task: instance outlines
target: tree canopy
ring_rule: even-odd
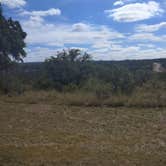
[[[13,61],[23,61],[23,59],[26,55],[26,53],[24,49],[26,45],[24,41],[24,38],[25,40],[27,34],[24,32],[19,22],[17,21],[12,20],[12,18],[10,18],[8,19],[3,16],[2,6],[0,3],[0,69],[4,69]]]
[[[58,51],[55,57],[52,57],[46,60],[46,61],[50,61],[65,62],[85,62],[90,60],[91,58],[90,54],[89,54],[86,52],[84,52],[79,49],[72,48],[74,49],[69,49],[65,50],[65,49],[61,51]]]

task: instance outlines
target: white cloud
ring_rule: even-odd
[[[147,44],[141,43],[137,44],[137,46],[144,48],[142,49],[147,48],[157,48],[156,45],[152,44],[149,44],[145,43]]]
[[[57,50],[62,49],[66,47],[78,46],[87,49],[87,52],[91,53],[95,60],[112,60],[135,59],[165,58],[166,58],[166,49],[159,48],[156,43],[160,42],[164,42],[166,39],[166,35],[161,36],[157,36],[151,33],[146,33],[156,31],[161,28],[165,26],[164,22],[154,25],[138,25],[136,28],[136,32],[141,32],[134,34],[129,34],[125,35],[105,26],[101,25],[97,25],[89,24],[84,22],[80,22],[72,24],[66,23],[47,23],[44,17],[48,16],[52,16],[61,15],[61,10],[53,8],[45,11],[22,11],[21,15],[23,19],[21,22],[23,28],[28,34],[26,41],[28,46],[32,46],[27,51],[27,58],[25,58],[25,61],[43,61],[51,56],[55,55]],[[148,4],[152,5],[152,1],[148,3],[134,3],[143,5],[142,4],[146,6]],[[156,8],[149,8],[147,11],[152,13]],[[133,14],[133,10],[126,11],[126,13]],[[158,12],[156,11],[158,14],[163,11],[159,8]],[[144,8],[142,14],[147,10]],[[134,18],[129,17],[131,20]],[[136,10],[136,16],[138,14]],[[143,31],[143,28],[147,30]],[[127,6],[126,4],[122,7]],[[133,3],[129,5],[134,5]]]
[[[129,37],[129,40],[141,41],[146,42],[150,42],[148,41],[153,42],[161,42],[166,40],[166,35],[160,36],[156,36],[152,33],[136,33],[138,34],[134,34]]]
[[[34,47],[36,48],[29,49],[27,50],[27,54],[28,56],[23,60],[26,62],[41,62],[45,61],[45,59],[55,55],[55,54],[57,50],[55,49],[46,48],[38,47]]]
[[[93,59],[98,60],[115,60],[138,59],[149,59],[162,58],[166,58],[166,49],[160,48],[147,48],[149,47],[142,49],[141,47],[137,46],[126,46],[126,47],[118,45],[114,45],[113,48],[115,49],[98,49],[91,52],[92,56],[93,54]]]
[[[128,4],[118,8],[110,10],[106,10],[105,12],[107,13],[109,17],[112,17],[115,21],[122,22],[132,22],[139,21],[151,18],[152,17],[156,16],[164,12],[160,7],[160,4],[154,1],[150,1],[147,3],[134,3]]]
[[[163,48],[149,47],[142,49],[141,47],[143,46],[128,46],[116,45],[112,45],[112,49],[104,48],[97,49],[91,50],[86,50],[87,52],[91,54],[93,59],[96,60],[116,60],[135,59],[147,59],[162,58],[166,58],[166,49]],[[45,48],[39,47],[37,47],[27,51],[28,55],[25,59],[25,62],[39,62],[43,61],[51,56],[55,56],[56,52],[60,49]],[[82,49],[84,50],[83,47]]]
[[[59,9],[51,8],[51,9],[43,11],[30,11],[32,12],[26,11],[24,11],[20,14],[23,15],[27,15],[35,17],[41,17],[50,16],[61,15],[61,10]]]
[[[118,32],[108,28],[105,26],[98,26],[87,24],[82,23],[70,24],[58,24],[46,23],[43,19],[39,19],[34,17],[29,17],[31,18],[27,21],[22,21],[22,25],[24,29],[28,34],[27,38],[27,42],[30,44],[38,44],[48,46],[63,46],[66,44],[73,44],[77,45],[79,44],[92,45],[98,41],[102,41],[107,42],[107,41],[116,39],[120,38],[124,38],[124,35]]]
[[[121,0],[119,0],[113,3],[115,4],[112,5],[116,6],[120,5],[124,5],[124,2]]]
[[[27,44],[32,46],[33,48],[31,51],[28,51],[28,55],[25,61],[43,61],[47,58],[56,54],[57,49],[63,49],[66,45],[71,46],[76,46],[81,45],[82,48],[86,48],[88,52],[92,54],[94,60],[113,60],[136,59],[164,58],[166,58],[166,49],[161,49],[156,44],[152,45],[151,43],[165,42],[166,36],[157,36],[151,33],[138,33],[131,35],[126,36],[120,33],[105,26],[99,25],[86,24],[81,22],[73,24],[64,24],[60,23],[56,24],[50,23],[46,23],[44,19],[41,20],[34,17],[30,17],[26,22],[26,20],[22,21],[23,29],[28,33],[27,40]],[[41,47],[34,48],[37,45],[40,45]]]
[[[18,8],[23,6],[27,3],[26,2],[25,0],[0,0],[1,3],[8,6],[8,7],[13,8]]]
[[[43,47],[35,47],[31,49],[27,49],[27,54],[28,56],[23,60],[26,62],[42,62],[51,57],[51,56],[55,56],[57,52],[57,51],[61,51],[63,50],[58,48],[56,49],[49,48]],[[84,51],[88,51],[86,49],[78,47],[73,47],[71,48],[76,48]]]
[[[102,48],[106,49],[104,48],[108,49],[111,49],[112,45],[112,42],[108,41],[99,41],[95,42],[92,46],[92,48],[97,49],[104,49]]]
[[[139,32],[154,32],[160,30],[162,28],[166,28],[166,22],[160,22],[162,23],[151,25],[147,25],[145,24],[139,25],[136,27],[136,31]]]
[[[127,3],[129,3],[137,1],[138,0],[118,0],[116,1],[115,1],[113,5],[116,6],[121,6]]]
[[[82,22],[74,24],[72,26],[72,30],[75,31],[81,32],[82,30],[82,32],[85,31],[89,31],[91,28],[91,26],[87,24],[81,23]]]

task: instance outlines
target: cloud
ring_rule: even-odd
[[[92,55],[93,59],[98,60],[113,60],[136,59],[141,59],[162,58],[166,57],[166,49],[158,48],[157,43],[161,42],[165,42],[166,36],[157,36],[152,33],[138,33],[130,35],[131,34],[125,35],[120,33],[114,30],[102,25],[95,25],[81,22],[72,24],[56,23],[57,24],[47,22],[43,19],[40,19],[30,16],[28,20],[23,20],[21,23],[24,29],[28,34],[26,41],[28,45],[32,47],[31,51],[28,51],[28,55],[25,61],[43,61],[47,58],[51,56],[55,55],[56,51],[63,48],[77,46],[86,49]],[[156,44],[152,45],[152,42]],[[39,45],[40,47],[35,48]]]
[[[147,25],[145,24],[139,25],[136,27],[136,31],[139,32],[154,32],[160,30],[162,28],[166,28],[166,22],[160,22],[162,23],[151,25]]]
[[[75,46],[86,50],[87,52],[92,54],[93,59],[98,60],[114,60],[137,59],[166,58],[166,48],[159,48],[163,46],[166,39],[166,35],[158,36],[149,32],[154,32],[160,29],[165,27],[165,21],[158,24],[150,25],[143,24],[139,25],[135,28],[135,34],[123,34],[107,26],[103,25],[98,25],[92,24],[85,22],[67,23],[61,22],[55,23],[51,22],[44,17],[51,16],[57,16],[61,14],[61,9],[52,8],[47,10],[33,11],[19,10],[16,12],[20,13],[19,17],[22,16],[20,20],[21,24],[28,35],[26,41],[28,47],[27,52],[27,58],[25,58],[25,62],[36,61],[43,61],[51,56],[54,56],[57,51],[67,47],[71,47]],[[141,18],[142,19],[146,17],[148,13],[152,13],[148,15],[149,19],[150,18],[159,14],[163,12],[158,3],[151,1],[147,3],[139,3],[127,4],[136,1],[134,0],[120,0],[125,4],[118,4],[122,6],[122,7],[116,9],[120,9],[128,5],[127,10],[123,9],[122,16],[118,16],[120,21],[127,22],[131,22],[135,19]],[[15,6],[20,7],[26,4],[21,5],[15,4]],[[143,15],[138,16],[141,12]],[[116,12],[112,12],[113,15]],[[137,7],[140,5],[142,7]],[[149,5],[149,8],[146,6]],[[154,4],[158,4],[158,6]],[[125,10],[125,14],[123,13]],[[160,41],[161,45],[159,43]]]
[[[82,22],[74,24],[72,26],[72,30],[75,31],[80,32],[83,31],[81,32],[85,31],[89,31],[91,28],[91,26],[87,24],[81,23]]]
[[[92,55],[94,60],[123,60],[130,59],[128,60],[137,59],[149,59],[162,58],[166,58],[166,49],[162,48],[143,48],[139,46],[129,46],[113,45],[113,49],[98,49],[91,52]]]
[[[55,54],[57,51],[57,49],[46,48],[42,47],[36,47],[34,48],[25,50],[27,51],[27,55],[29,55],[23,60],[26,62],[41,62],[45,61],[45,59],[55,55]]]
[[[93,56],[91,57],[95,60],[113,60],[138,59],[147,59],[162,58],[166,58],[166,49],[164,48],[159,48],[161,47],[156,48],[155,46],[153,47],[150,45],[143,45],[139,44],[138,46],[126,46],[118,45],[114,44],[116,45],[112,45],[112,49],[106,48],[95,49],[93,50],[88,50],[83,48],[81,49],[85,50]],[[60,49],[56,49],[41,47],[37,47],[27,50],[27,57],[25,58],[25,62],[41,62],[45,60],[45,59],[55,55],[58,50],[62,50]]]
[[[25,57],[24,62],[44,62],[44,61],[52,56],[55,56],[58,51],[62,51],[62,48],[55,48],[39,47],[34,47],[30,49],[28,49],[26,50],[27,54],[27,57]],[[83,51],[87,51],[87,49],[86,48],[76,47],[72,47],[70,48],[79,49]],[[64,47],[63,49],[65,49]]]
[[[156,45],[152,44],[149,44],[145,43],[147,44],[142,43],[138,43],[137,46],[144,48],[142,49],[147,48],[157,48]]]
[[[18,8],[23,6],[27,3],[26,2],[25,0],[0,0],[1,3],[11,8]]]
[[[43,20],[44,19],[39,19],[31,16],[29,20],[25,20],[21,22],[22,25],[24,30],[28,33],[27,39],[26,40],[28,44],[34,45],[38,44],[48,46],[64,46],[65,44],[69,44],[80,45],[78,44],[85,45],[92,45],[97,41],[108,42],[106,41],[122,38],[124,38],[124,35],[120,33],[105,26],[96,25],[84,24],[86,23],[66,24],[60,23],[58,24],[48,23]]]
[[[119,0],[113,3],[115,4],[112,5],[116,6],[120,5],[124,5],[124,2],[121,0]]]
[[[110,41],[98,41],[94,42],[94,44],[92,46],[92,48],[97,49],[106,49],[104,48],[108,49],[111,49],[112,45],[112,42]]]
[[[147,3],[134,3],[128,4],[118,8],[110,10],[106,10],[105,13],[107,13],[109,18],[110,17],[113,18],[114,21],[123,22],[132,22],[139,21],[151,18],[155,16],[159,15],[165,11],[160,8],[160,4],[154,1],[150,1]]]
[[[129,3],[137,1],[138,0],[118,0],[116,1],[115,1],[113,5],[116,6],[121,6],[127,3]]]
[[[41,17],[50,16],[61,15],[61,10],[59,9],[51,8],[51,9],[43,11],[34,11],[28,12],[30,11],[24,11],[21,13],[19,14],[23,15],[27,15],[35,17]]]
[[[134,34],[129,37],[129,40],[141,41],[146,42],[150,41],[151,42],[161,42],[166,40],[166,35],[160,36],[156,36],[152,33],[136,33],[138,34]]]

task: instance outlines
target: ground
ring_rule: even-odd
[[[22,102],[6,100],[1,100],[0,105],[0,166],[64,166],[68,165],[75,166],[153,166],[166,166],[166,108],[136,108],[118,107],[114,108],[106,106],[89,107],[83,106],[71,106],[63,104],[49,103],[42,101],[38,103],[36,102],[26,102],[26,100],[22,100]]]

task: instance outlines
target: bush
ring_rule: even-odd
[[[99,99],[102,98],[106,98],[111,95],[112,92],[112,88],[111,83],[107,83],[103,81],[96,78],[91,78],[87,80],[84,84],[82,88],[83,90],[94,93]]]
[[[138,87],[129,99],[127,105],[128,106],[146,107],[162,107],[166,106],[166,83],[162,81],[161,82],[152,80],[143,85],[142,87]]]
[[[13,93],[18,94],[22,94],[24,92],[25,88],[25,87],[22,81],[18,77],[13,75],[9,73],[7,74],[4,75],[6,76],[2,76],[1,74],[0,81],[0,92],[4,94],[11,94]]]

